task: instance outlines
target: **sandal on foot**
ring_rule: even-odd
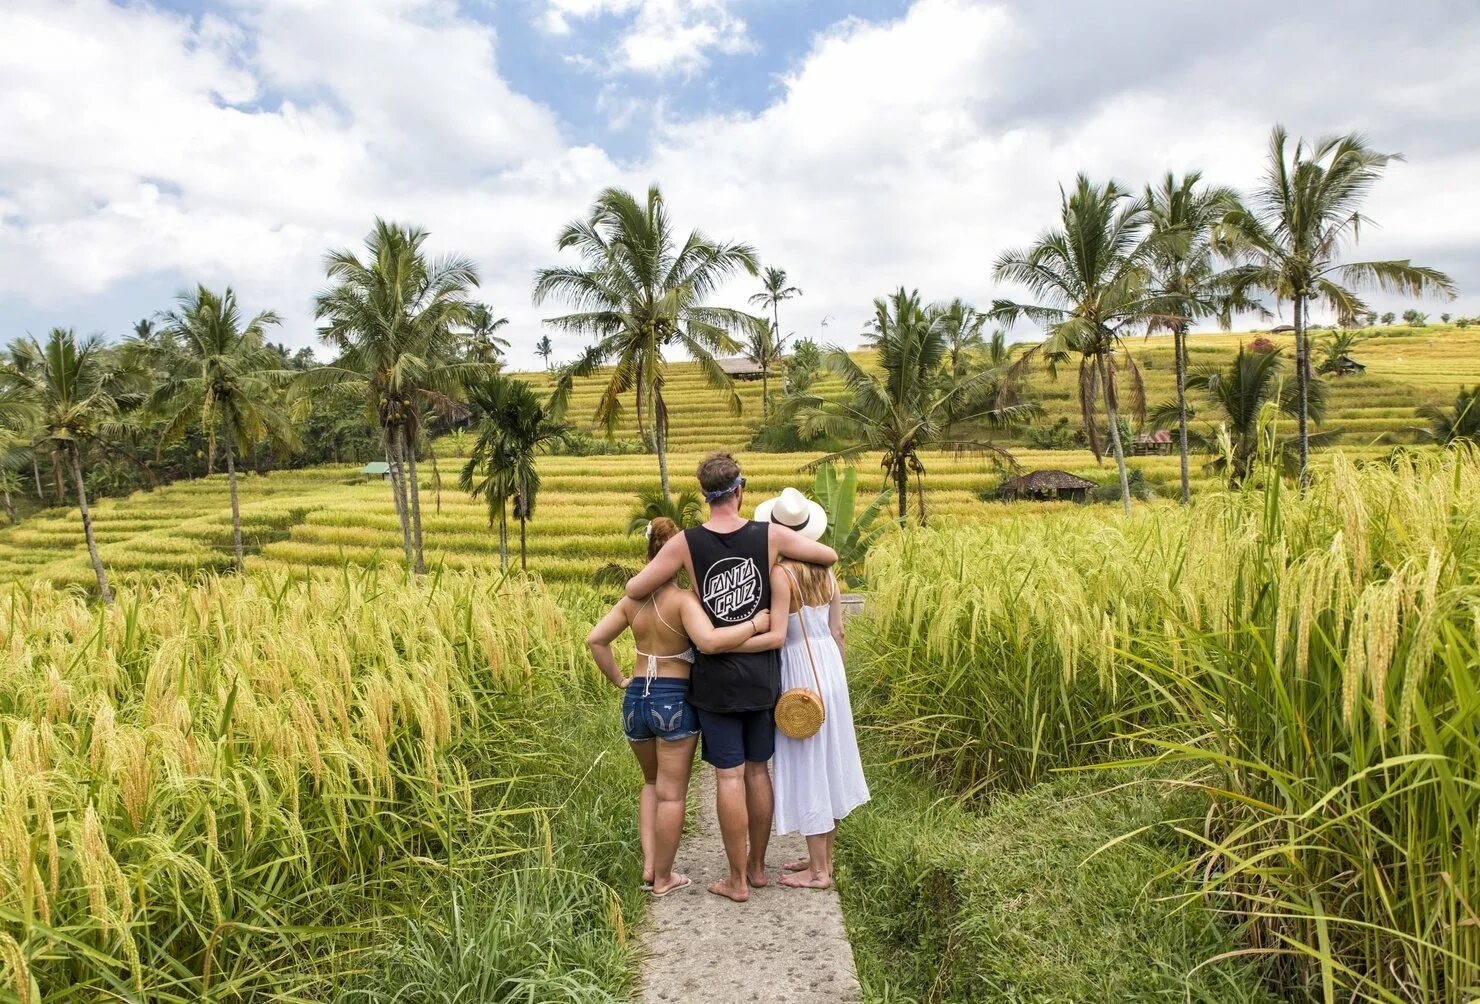
[[[654,898],[660,898],[669,894],[688,887],[692,885],[692,879],[685,877],[682,881],[677,883],[661,892],[657,891],[651,884],[648,888]]]

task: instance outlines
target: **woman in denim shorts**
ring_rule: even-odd
[[[639,825],[644,860],[643,883],[658,897],[690,884],[688,877],[672,871],[684,820],[686,794],[699,731],[696,714],[687,700],[695,644],[706,653],[729,651],[769,628],[769,611],[763,611],[752,621],[715,629],[694,594],[670,581],[642,602],[624,598],[593,628],[586,641],[599,668],[615,686],[624,691],[622,714],[624,732],[642,769],[645,781],[639,803]],[[632,630],[638,657],[637,673],[628,677],[618,666],[610,644],[627,629]],[[679,531],[671,519],[659,517],[648,524],[648,561]]]

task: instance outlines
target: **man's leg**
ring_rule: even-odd
[[[765,860],[773,823],[774,795],[767,763],[747,762],[744,767],[745,802],[748,820],[749,853],[746,860],[746,876],[750,885],[759,887],[768,884]]]
[[[750,848],[747,863],[747,877],[751,885],[763,886],[767,883],[765,859],[773,824],[774,794],[768,765],[774,754],[775,744],[775,726],[773,709],[747,713],[744,724],[745,763],[745,784]]]
[[[729,875],[723,880],[710,884],[709,891],[738,902],[746,902],[749,897],[749,885],[745,872],[748,836],[743,735],[741,717],[733,715],[701,711],[699,716],[703,737],[703,759],[716,769],[716,812],[729,867]]]
[[[657,742],[656,820],[655,825],[653,891],[659,895],[688,882],[686,876],[673,873],[672,869],[682,834],[685,814],[685,801],[697,736],[673,741]]]

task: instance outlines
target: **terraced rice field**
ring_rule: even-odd
[[[355,466],[328,467],[244,478],[242,492],[245,529],[252,567],[309,572],[337,568],[343,563],[400,562],[398,525],[386,484],[362,480]],[[1389,328],[1353,353],[1369,367],[1364,375],[1333,380],[1327,427],[1342,430],[1342,451],[1355,456],[1377,456],[1394,443],[1414,441],[1419,404],[1447,402],[1461,383],[1480,383],[1480,330]],[[639,542],[623,533],[637,491],[657,483],[656,461],[649,455],[544,458],[544,485],[529,532],[529,567],[551,582],[587,582],[605,563],[635,565],[641,556]],[[226,481],[220,475],[96,503],[95,522],[104,565],[115,575],[229,568],[230,525]],[[671,465],[675,486],[686,487],[700,455],[717,447],[743,451],[760,419],[760,382],[739,383],[744,413],[733,417],[692,366],[673,366],[665,391],[673,417]],[[0,532],[0,582],[40,579],[85,585],[92,581],[76,510],[51,510]],[[482,507],[454,490],[443,490],[439,506],[434,494],[423,493],[427,560],[452,568],[489,567],[497,562],[497,538]],[[978,493],[996,482],[999,473],[982,458],[930,457],[926,482],[930,516],[979,521],[1025,510],[981,501]],[[789,484],[807,487],[811,477],[798,472],[807,454],[741,454],[755,502]],[[1174,379],[1168,338],[1134,341],[1131,350],[1144,367],[1149,402],[1170,398]],[[1083,451],[1038,451],[1014,448],[1024,469],[1060,468],[1103,482],[1114,474]],[[1077,424],[1073,380],[1066,374],[1056,381],[1037,375],[1032,392],[1045,405],[1047,423],[1067,414]],[[1193,364],[1216,363],[1251,335],[1194,335],[1190,347]],[[571,411],[578,423],[593,414],[601,384],[594,378],[578,384]],[[1153,456],[1133,460],[1152,482],[1176,480],[1177,458]],[[438,450],[444,474],[456,469],[459,442],[444,440]],[[883,487],[876,461],[861,462],[865,489]],[[635,439],[636,425],[630,409],[616,435]],[[841,391],[836,382],[824,384],[825,393]],[[424,488],[430,488],[430,470],[423,466]]]
[[[336,572],[344,562],[397,564],[402,560],[398,522],[386,483],[363,480],[353,466],[247,476],[240,483],[250,568],[311,574]],[[586,583],[606,563],[635,566],[641,561],[641,539],[624,533],[638,490],[657,484],[656,461],[652,456],[550,457],[541,461],[544,485],[528,532],[529,569],[550,582]],[[230,564],[230,509],[224,475],[96,503],[93,516],[103,562],[112,575],[226,569]],[[50,510],[0,534],[0,582],[42,580],[86,586],[93,582],[76,511]],[[454,569],[486,569],[498,565],[497,532],[489,528],[486,508],[458,492],[443,490],[439,507],[429,481],[423,481],[424,532],[428,563]],[[978,494],[1001,477],[988,460],[937,455],[927,458],[926,486],[929,517],[968,521],[992,520],[1031,511],[1035,505],[983,502]],[[740,454],[753,502],[793,485],[809,487],[812,476],[798,472],[808,456],[799,454]],[[1057,467],[1101,481],[1113,478],[1113,466],[1097,464],[1085,451],[1017,451],[1024,468]],[[1178,459],[1156,456],[1134,459],[1152,481],[1173,481]],[[702,451],[671,455],[675,486],[687,487]],[[882,475],[875,461],[860,464],[862,488],[875,493],[882,487]],[[1361,456],[1382,453],[1384,448],[1356,448],[1344,452]],[[511,544],[517,555],[517,525],[512,525]],[[443,458],[444,471],[456,462]]]
[[[1420,404],[1448,404],[1458,386],[1480,383],[1480,328],[1396,327],[1371,328],[1376,337],[1359,345],[1351,354],[1368,367],[1365,374],[1331,380],[1326,426],[1342,432],[1342,442],[1350,444],[1413,442],[1420,422],[1415,413]],[[678,452],[741,447],[752,438],[761,418],[761,382],[737,382],[744,409],[739,417],[731,415],[719,402],[716,393],[691,366],[674,365],[664,392],[672,417],[670,444]],[[1174,395],[1174,363],[1169,336],[1133,339],[1129,349],[1143,369],[1148,404],[1171,400]],[[1032,376],[1031,393],[1044,405],[1048,424],[1065,415],[1076,425],[1079,420],[1075,381],[1068,371],[1052,381],[1040,369]],[[1188,340],[1191,365],[1217,364],[1233,353],[1239,344],[1260,336],[1256,332],[1194,335]],[[603,385],[598,377],[580,381],[572,398],[572,418],[578,425],[590,423]],[[630,408],[617,429],[618,438],[637,439],[636,417]],[[818,384],[825,395],[841,394],[841,384],[826,377]],[[1294,349],[1291,335],[1267,336],[1290,354]],[[548,373],[524,375],[540,385],[548,384]],[[1023,441],[1021,431],[1002,438],[1009,443]],[[779,391],[779,379],[773,378],[772,391]]]

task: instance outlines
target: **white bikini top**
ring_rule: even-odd
[[[651,680],[657,677],[657,667],[660,659],[675,659],[692,665],[695,661],[695,652],[692,645],[681,652],[673,654],[659,654],[647,653],[636,648],[636,654],[641,657],[645,657],[647,661],[646,670],[646,677]],[[685,638],[684,633],[668,623],[655,603],[655,594],[647,599],[638,612],[651,607],[662,624],[675,634]]]

